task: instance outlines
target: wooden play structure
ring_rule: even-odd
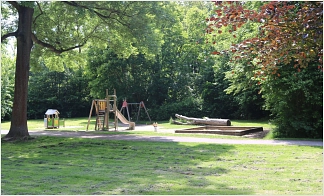
[[[44,117],[44,124],[45,128],[49,129],[54,128],[52,129],[56,128],[59,128],[59,111],[56,109],[48,109],[45,114]]]
[[[114,114],[113,115],[113,127],[116,132],[118,129],[118,119],[124,124],[129,124],[129,130],[134,130],[135,128],[135,123],[133,122],[128,121],[117,108],[117,100],[116,91],[114,88],[114,92],[113,96],[108,94],[108,89],[106,89],[106,98],[104,99],[93,99],[88,120],[87,129],[85,130],[89,130],[88,129],[93,111],[94,108],[95,110],[96,119],[95,124],[95,130],[108,130],[109,132],[109,125],[110,113]]]
[[[145,112],[146,112],[147,116],[151,123],[151,119],[149,115],[145,106],[144,102],[142,101],[138,103],[127,103],[126,99],[124,99],[122,106],[120,110],[120,112],[123,112],[124,108],[126,110],[129,122],[131,120],[129,110],[129,106],[133,106],[133,105],[137,106],[138,104],[138,109],[136,121],[137,122],[139,118],[140,114],[141,108],[144,108]]]

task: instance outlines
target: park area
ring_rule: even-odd
[[[222,195],[323,195],[323,2],[319,1],[1,1],[1,195]]]
[[[83,195],[102,194],[106,195],[121,194],[142,195],[146,194],[179,195],[294,195],[323,195],[323,147],[279,144],[222,144],[206,143],[203,139],[255,141],[271,141],[271,139],[252,139],[248,137],[206,134],[174,134],[171,130],[192,127],[188,125],[172,125],[167,122],[158,122],[159,130],[155,132],[152,125],[138,125],[135,130],[126,130],[124,126],[119,127],[119,131],[87,131],[88,138],[72,137],[77,133],[85,135],[87,118],[79,118],[75,119],[66,119],[66,125],[57,129],[44,129],[42,120],[29,120],[29,125],[33,139],[28,141],[2,142],[1,149],[2,187],[1,194],[5,195],[26,194],[31,195],[42,194]],[[142,137],[159,137],[186,138],[189,142],[149,141],[95,138],[104,135],[114,136],[119,135]],[[263,126],[267,129],[271,128],[269,124],[263,121],[254,122],[242,121],[232,121],[233,125]],[[61,133],[54,136],[32,134],[37,132],[44,133]],[[8,123],[2,123],[2,130],[8,128]],[[94,119],[92,119],[90,128],[94,127]],[[59,137],[70,132],[71,136]]]

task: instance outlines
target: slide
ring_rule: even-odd
[[[135,128],[135,122],[131,122],[126,119],[118,109],[116,109],[116,115],[119,120],[124,124],[129,124],[129,130],[134,130]]]

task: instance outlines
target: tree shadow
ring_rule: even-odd
[[[217,162],[226,161],[220,157],[225,154],[232,153],[235,148],[233,145],[201,144],[169,142],[165,138],[163,142],[156,142],[148,141],[144,142],[136,141],[112,141],[78,138],[72,137],[62,138],[49,136],[47,137],[39,137],[32,142],[17,143],[8,145],[18,145],[13,152],[5,151],[2,155],[2,180],[8,183],[2,184],[3,193],[11,194],[8,184],[27,176],[28,182],[25,189],[20,187],[23,194],[131,194],[211,194],[251,194],[255,192],[249,188],[242,190],[237,188],[233,185],[222,181],[222,175],[228,175],[230,169]],[[32,186],[38,186],[39,183],[48,188],[33,190]],[[14,180],[9,171],[19,174]],[[2,148],[7,148],[8,144],[3,144]],[[26,173],[26,168],[34,168]],[[31,149],[27,151],[23,149]]]

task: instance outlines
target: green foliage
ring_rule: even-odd
[[[58,109],[60,113],[60,117],[74,117],[87,116],[89,113],[91,104],[91,100],[89,97],[89,91],[87,87],[88,82],[84,75],[82,67],[77,70],[73,70],[66,67],[64,72],[58,72],[49,70],[47,67],[43,66],[43,70],[40,72],[31,72],[30,76],[28,100],[28,118],[33,119],[38,119],[43,117],[47,109]]]
[[[110,94],[112,94],[114,88],[116,90],[120,106],[124,98],[129,102],[134,102],[138,103],[141,101],[146,101],[148,98],[148,90],[150,83],[152,79],[152,66],[151,61],[147,60],[144,55],[140,54],[136,55],[132,55],[128,58],[124,59],[118,57],[110,48],[103,50],[95,48],[90,48],[88,53],[88,57],[89,61],[86,67],[86,71],[89,82],[89,86],[90,92],[92,97],[97,98],[104,98],[106,95],[106,89],[108,89]]]
[[[251,34],[255,33],[256,26],[252,24],[247,24],[242,31],[242,35],[235,38],[231,35],[223,33],[210,38],[209,42],[214,41],[213,48],[202,39],[206,24],[204,18],[214,14],[212,3],[207,2],[38,2],[41,9],[35,8],[34,23],[33,30],[39,40],[51,44],[58,50],[65,50],[75,47],[77,48],[58,54],[37,44],[33,46],[31,65],[31,79],[29,92],[28,113],[28,118],[41,118],[45,110],[51,107],[59,109],[63,116],[67,117],[71,116],[88,115],[91,98],[104,98],[108,88],[110,94],[116,88],[119,109],[124,98],[129,102],[144,102],[153,120],[168,119],[176,113],[189,116],[200,117],[205,116],[219,118],[258,118],[265,116],[260,114],[262,102],[256,85],[251,89],[246,89],[236,94],[227,94],[224,90],[228,88],[231,82],[225,79],[233,67],[227,58],[221,58],[209,57],[209,53],[215,48],[230,47],[230,41],[238,41],[246,38],[243,32]],[[114,17],[109,19],[104,17],[98,18],[96,12]],[[245,86],[238,79],[235,85]],[[140,119],[146,118],[144,112]],[[246,79],[246,75],[237,75]],[[83,45],[82,50],[76,47]],[[35,72],[42,69],[43,73]],[[46,89],[47,94],[41,93]],[[236,67],[240,70],[246,70]]]
[[[299,138],[297,137],[319,138],[323,138],[323,72],[317,68],[316,64],[303,69],[299,72],[295,69],[289,66],[281,66],[278,72],[281,73],[280,77],[276,76],[270,77],[262,86],[262,93],[266,100],[266,107],[272,112],[274,119],[274,123],[277,127],[274,132],[275,137],[290,137]]]
[[[8,119],[10,116],[12,109],[13,101],[14,81],[15,66],[14,58],[10,56],[7,52],[4,47],[1,47],[2,52],[1,59],[1,119]]]
[[[230,82],[225,92],[232,94],[239,105],[238,110],[244,118],[259,118],[268,114],[261,109],[266,109],[271,112],[276,128],[273,134],[277,137],[298,137],[321,138],[323,126],[323,104],[322,96],[323,92],[322,77],[322,65],[315,65],[322,62],[322,37],[318,37],[322,32],[322,7],[320,3],[306,3],[266,2],[262,3],[250,2],[245,3],[235,2],[227,2],[231,5],[216,2],[216,14],[207,19],[207,42],[212,43],[215,50],[212,54],[223,54],[214,58],[218,60],[215,64],[227,64],[226,79]],[[215,72],[222,66],[216,65]],[[315,53],[319,56],[314,59]],[[272,12],[275,7],[277,12]]]
[[[167,120],[171,117],[174,117],[175,114],[179,114],[192,117],[201,117],[202,115],[202,110],[201,106],[202,104],[202,100],[197,99],[193,97],[189,97],[179,102],[168,103],[156,108],[149,110],[151,118],[157,120]]]

